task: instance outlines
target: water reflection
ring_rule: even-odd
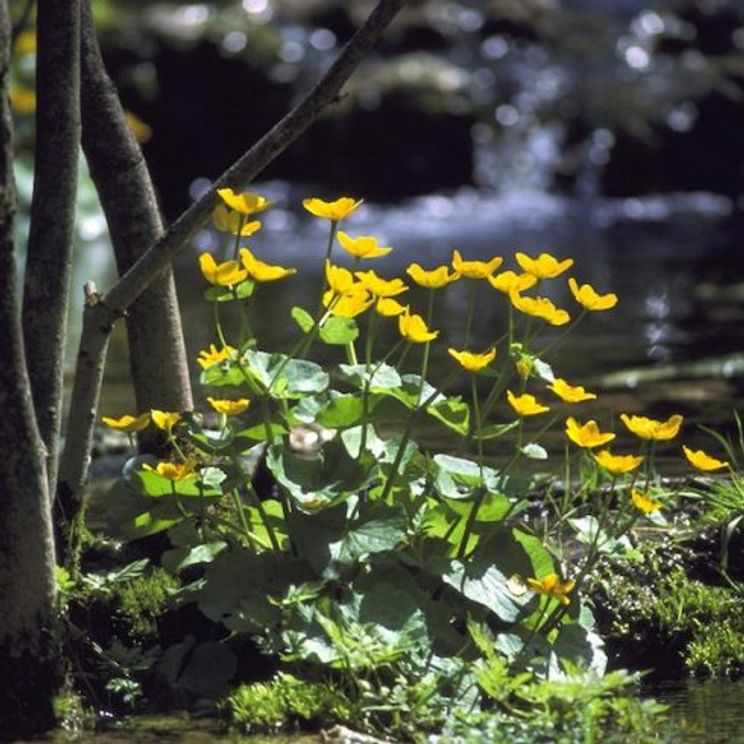
[[[668,705],[669,730],[672,735],[669,740],[681,744],[725,744],[742,741],[742,730],[744,730],[744,708],[741,704],[744,693],[744,680],[735,682],[715,680],[689,681],[683,684],[672,684],[654,689],[650,691],[659,701]]]

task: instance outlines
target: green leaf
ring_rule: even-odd
[[[206,290],[203,297],[208,301],[213,302],[227,302],[247,299],[252,296],[254,290],[256,285],[251,279],[242,282],[234,288],[234,291],[227,287],[213,286]]]
[[[313,317],[304,308],[296,306],[291,309],[291,316],[303,332],[303,333],[307,333],[312,329],[315,324]]]
[[[476,522],[497,522],[502,520],[510,510],[511,504],[509,500],[505,495],[491,491],[487,491],[483,496],[475,519]],[[473,505],[472,501],[466,501],[460,498],[446,498],[444,503],[456,514],[465,518],[469,517],[472,510]]]
[[[216,541],[198,545],[190,548],[186,547],[178,547],[167,550],[162,554],[161,561],[161,565],[173,574],[179,573],[189,566],[201,564],[210,563],[222,552],[229,546],[225,541]]]
[[[340,395],[336,397],[332,397],[328,405],[316,415],[315,422],[321,426],[334,429],[338,429],[347,428],[360,422],[363,416],[364,410],[363,402],[361,398],[351,395]]]
[[[362,365],[339,364],[335,371],[335,377],[362,390],[368,382],[371,390],[380,390],[390,388],[396,388],[402,386],[402,380],[395,367],[385,364],[369,367]]]
[[[359,335],[359,330],[356,321],[352,318],[333,316],[328,318],[321,328],[319,334],[320,340],[329,345],[345,345],[354,341]]]
[[[468,405],[458,398],[448,398],[440,402],[428,406],[426,410],[432,416],[441,422],[450,429],[464,436],[468,435],[470,420],[470,410]]]
[[[272,354],[255,350],[247,350],[243,358],[245,370],[265,388],[271,387],[272,397],[286,399],[297,399],[309,394],[321,392],[327,388],[329,380],[328,374],[316,363],[306,360],[289,359],[286,355],[276,353]]]
[[[481,478],[481,469],[475,461],[444,454],[438,454],[433,457],[433,462],[436,467],[435,486],[443,496],[454,499],[462,499],[472,496],[475,488],[484,486],[493,491],[498,491],[498,473],[494,469],[484,466],[482,470],[483,476]]]
[[[294,512],[290,514],[288,520],[289,534],[300,555],[304,557],[319,574],[335,575],[339,564],[352,565],[366,555],[394,550],[405,536],[407,521],[405,514],[401,509],[376,502],[362,505],[353,521],[347,522],[348,514],[352,507],[347,503],[310,515]]]
[[[345,499],[367,486],[371,477],[372,460],[368,455],[357,458],[350,457],[343,443],[336,439],[326,443],[316,455],[310,457],[293,452],[290,448],[283,445],[274,445],[268,449],[266,463],[279,484],[284,488],[300,509],[314,511],[320,508]]]
[[[486,440],[500,437],[507,433],[518,426],[520,422],[518,419],[506,424],[493,424],[483,428],[475,434],[474,438],[478,440]]]
[[[534,460],[544,460],[548,459],[548,454],[544,447],[534,442],[523,445],[520,451],[526,458]]]

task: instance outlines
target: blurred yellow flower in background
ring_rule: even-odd
[[[304,208],[314,216],[331,220],[337,222],[349,216],[362,204],[363,200],[355,200],[349,197],[341,197],[333,201],[327,202],[318,198],[305,198],[302,203]]]

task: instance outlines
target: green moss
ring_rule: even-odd
[[[167,607],[168,600],[172,593],[178,586],[177,580],[162,568],[157,568],[149,574],[117,586],[115,594],[117,608],[115,614],[118,623],[122,626],[125,633],[131,640],[144,640],[153,638],[157,633],[157,622]]]
[[[290,729],[298,725],[312,723],[319,725],[348,720],[351,715],[351,704],[341,689],[328,682],[313,683],[300,680],[289,674],[279,673],[272,681],[240,686],[227,700],[226,707],[231,721],[244,730],[271,732]]]
[[[619,563],[604,565],[597,582],[602,594],[595,599],[602,618],[602,626],[612,645],[619,653],[622,664],[633,667],[654,665],[654,661],[668,663],[671,654],[676,654],[680,667],[696,675],[721,677],[738,676],[744,672],[744,616],[741,612],[741,593],[731,586],[712,586],[687,576],[679,556],[671,558],[666,549],[656,546],[644,548],[644,559],[641,564]]]

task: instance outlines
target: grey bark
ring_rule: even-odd
[[[196,231],[207,221],[218,200],[216,189],[224,187],[238,187],[248,183],[254,178],[313,123],[325,106],[335,101],[341,88],[407,0],[380,0],[366,21],[344,47],[335,61],[318,82],[292,110],[216,180],[215,187],[194,203],[182,214],[117,283],[107,295],[84,311],[84,327],[81,339],[73,393],[75,403],[68,418],[68,434],[60,468],[58,495],[69,515],[81,508],[83,489],[87,476],[95,416],[99,400],[103,366],[108,336],[114,323],[187,244]]]
[[[27,361],[39,429],[47,450],[47,470],[50,483],[50,493],[54,493],[57,467],[66,335],[80,133],[79,92],[80,66],[80,23],[79,0],[38,0],[37,19],[38,28],[36,137],[34,161],[34,184],[25,276],[22,320]]]
[[[59,659],[54,622],[56,595],[54,572],[54,545],[44,446],[35,421],[30,384],[26,368],[20,319],[20,300],[17,287],[13,235],[15,196],[12,174],[12,129],[7,93],[10,28],[6,0],[0,0],[0,330],[3,340],[3,352],[0,356],[0,494],[0,679],[0,737],[15,739],[42,731],[54,724],[52,697],[60,681]]]
[[[90,0],[82,0],[82,145],[106,216],[120,274],[124,274],[165,231],[150,175],[140,146],[128,128],[118,94],[104,66],[90,9]],[[192,410],[193,403],[186,352],[175,284],[170,267],[166,267],[128,309],[126,319],[132,377],[138,413],[153,408],[172,411]],[[140,440],[140,445],[149,450],[157,449],[159,442]]]

